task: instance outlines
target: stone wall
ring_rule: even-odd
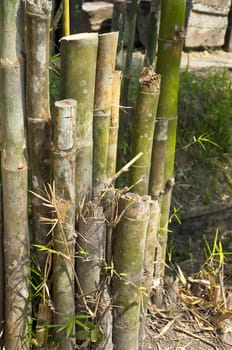
[[[228,24],[228,16],[230,9],[231,4],[231,0],[188,0],[187,3],[186,26],[186,35],[185,46],[189,48],[200,47],[219,47],[224,45],[225,40],[225,36]]]

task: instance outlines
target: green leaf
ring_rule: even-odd
[[[96,327],[91,331],[90,336],[91,342],[94,343],[99,342],[103,340],[103,334],[101,330],[99,329],[101,328]]]
[[[83,341],[89,339],[89,332],[88,332],[85,330],[79,330],[81,331],[77,331],[76,334],[76,338],[79,340]]]

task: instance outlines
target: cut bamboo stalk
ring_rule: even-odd
[[[42,195],[45,186],[50,180],[50,172],[49,165],[51,140],[50,133],[50,118],[49,95],[49,45],[50,25],[51,3],[49,0],[42,3],[35,0],[26,1],[26,9],[27,45],[26,49],[27,57],[26,73],[27,78],[26,101],[26,106],[28,129],[28,145],[31,171],[30,172],[31,177],[32,191],[37,194]],[[45,206],[41,205],[41,200],[33,194],[31,198],[32,208],[33,242],[40,245],[47,245],[49,238],[47,235],[48,230],[47,226],[41,223],[40,217],[48,217],[49,210]],[[41,269],[43,274],[46,256],[42,251],[36,250],[35,253]]]
[[[160,214],[160,206],[158,200],[152,201],[150,203],[150,213],[147,231],[146,236],[145,248],[144,252],[143,273],[143,285],[144,289],[143,301],[141,309],[140,321],[139,338],[140,348],[143,349],[143,343],[145,335],[145,325],[147,313],[147,309],[150,296],[151,289],[154,276],[156,280],[156,276],[154,274],[154,264],[156,264],[155,258],[155,254],[158,246],[158,239],[157,234],[159,222]]]
[[[179,79],[179,72],[184,36],[184,27],[186,0],[180,0],[176,1],[168,0],[161,3],[161,19],[156,71],[162,76],[159,102],[157,115],[158,119],[162,119],[160,130],[165,130],[166,126],[165,123],[167,123],[167,138],[165,154],[163,189],[164,194],[161,205],[161,220],[160,224],[162,229],[159,234],[159,238],[162,252],[161,269],[161,277],[165,276],[164,275],[166,251],[168,228],[169,216],[172,188],[174,182],[173,178],[177,122],[178,95]],[[176,16],[172,16],[174,12]],[[165,131],[163,134],[165,139]],[[154,148],[152,152],[156,152]]]
[[[98,35],[94,33],[86,33],[68,36],[61,39],[61,94],[62,98],[72,98],[77,100],[77,145],[76,168],[76,209],[83,205],[83,202],[89,200],[92,192],[92,173],[93,151],[93,116],[94,94],[96,68],[96,64],[98,41]]]
[[[6,317],[5,324],[5,349],[12,350],[25,350],[30,348],[29,344],[25,340],[25,336],[27,331],[26,326],[29,320],[29,296],[28,277],[29,255],[28,208],[27,198],[28,188],[27,184],[28,170],[25,155],[26,148],[24,130],[25,91],[24,64],[22,53],[24,52],[24,30],[23,19],[24,9],[23,2],[19,0],[7,1],[9,0],[2,0],[0,3],[0,36],[1,40],[0,51],[0,113],[2,120],[3,139],[1,163],[2,169],[3,203],[4,225],[4,239],[3,243],[4,249],[5,279],[5,313]]]
[[[143,264],[145,241],[149,216],[149,207],[150,197],[146,196],[145,198],[141,197],[136,194],[128,193],[121,198],[119,205],[119,213],[123,216],[116,227],[116,231],[114,235],[113,252],[114,266],[115,272],[113,276],[113,292],[115,308],[113,314],[114,319],[113,326],[113,342],[116,349],[138,349],[139,318],[140,314],[140,309],[142,298],[141,285],[142,287]]]
[[[105,220],[102,207],[99,203],[89,202],[85,208],[85,212],[80,215],[78,229],[78,233],[77,244],[78,248],[77,269],[77,273],[80,285],[78,292],[79,296],[83,295],[87,297],[89,307],[93,309],[99,292],[101,279],[101,269],[104,264],[105,233]],[[82,301],[80,296],[78,303],[78,308],[85,312],[86,312],[85,307],[81,306]]]
[[[133,157],[140,152],[143,152],[143,156],[131,167],[129,174],[129,181],[130,187],[140,179],[144,180],[133,187],[133,191],[141,195],[148,194],[149,188],[149,179],[151,163],[152,149],[155,124],[160,88],[160,75],[155,74],[152,68],[144,68],[140,76],[138,93],[136,102],[135,119],[132,134],[132,157]]]
[[[55,186],[58,223],[53,234],[53,247],[58,253],[53,255],[53,297],[55,310],[54,313],[54,321],[56,325],[62,326],[74,317],[75,313],[74,292],[74,272],[75,236],[75,169],[76,147],[76,106],[77,104],[75,100],[63,100],[55,103],[54,135],[53,140],[54,147],[53,156],[53,170]],[[61,331],[57,330],[55,336],[58,343],[62,349],[71,350],[75,349],[75,330],[74,327],[67,338],[67,328]]]
[[[93,130],[94,149],[93,150],[93,196],[99,195],[106,185],[107,181],[107,175],[106,177],[109,139],[109,133],[111,113],[113,81],[113,78],[115,66],[118,32],[113,32],[105,34],[99,35],[98,52],[97,57],[96,80],[95,88],[94,107]]]
[[[113,81],[112,98],[111,105],[111,115],[109,133],[109,141],[107,159],[107,169],[106,173],[108,181],[112,179],[115,175],[116,171],[117,151],[118,136],[119,120],[119,112],[120,96],[120,92],[122,72],[120,71],[116,71],[114,72]]]

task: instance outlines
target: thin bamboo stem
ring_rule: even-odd
[[[108,181],[114,177],[116,171],[117,151],[118,136],[119,122],[119,112],[120,96],[120,92],[122,72],[120,71],[116,71],[114,72],[113,81],[112,97],[111,106],[111,117],[109,131],[109,141],[107,159],[107,167],[106,174]]]
[[[63,0],[63,30],[64,36],[66,36],[70,35],[70,4],[69,0]]]
[[[63,100],[55,103],[54,137],[53,138],[54,149],[53,154],[53,169],[55,185],[58,225],[53,234],[53,247],[58,253],[53,256],[53,297],[55,310],[54,315],[54,320],[55,324],[63,326],[75,316],[75,305],[74,300],[75,296],[74,285],[74,275],[75,233],[75,169],[76,147],[76,106],[77,104],[75,100]],[[75,329],[74,327],[67,338],[67,329],[60,331],[58,329],[55,335],[58,343],[62,349],[73,350],[75,347]]]

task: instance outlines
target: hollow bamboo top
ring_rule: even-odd
[[[98,34],[96,33],[77,33],[79,34],[74,34],[62,37],[60,40],[61,41],[74,41],[87,40],[91,40],[97,38],[98,38]]]

